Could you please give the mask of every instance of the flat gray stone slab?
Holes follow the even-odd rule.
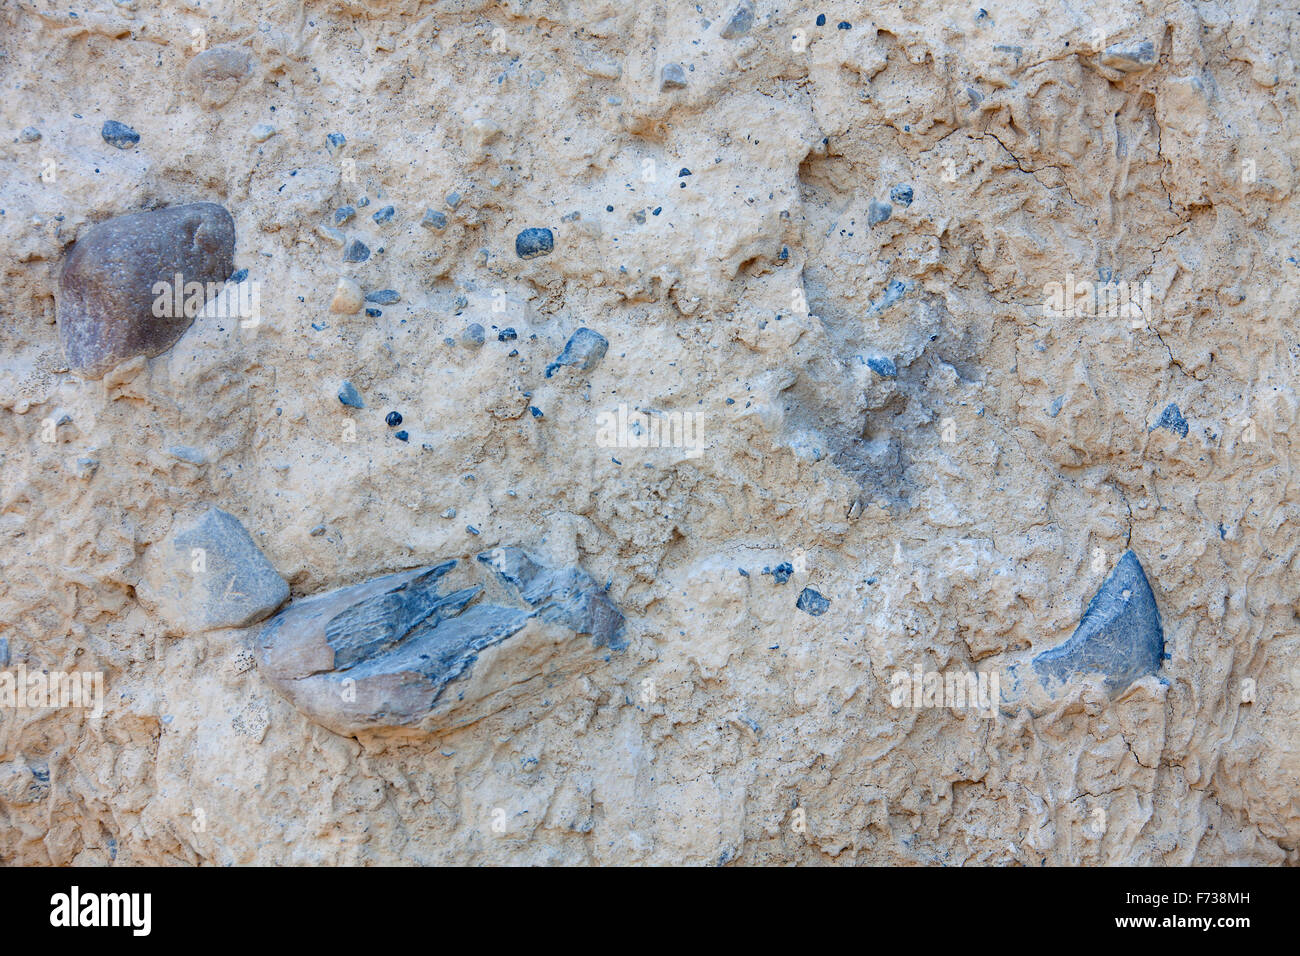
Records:
[[[259,668],[301,713],[338,734],[349,736],[368,731],[418,735],[462,726],[506,708],[536,706],[563,681],[593,668],[623,646],[624,617],[591,578],[577,567],[548,567],[518,548],[496,548],[465,564],[454,560],[393,574],[295,601],[264,626],[258,639]]]

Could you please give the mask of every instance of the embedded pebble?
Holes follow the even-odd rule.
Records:
[[[454,191],[446,195],[445,199],[447,206],[453,210],[459,209],[458,208],[462,201],[462,195],[458,192]]]
[[[359,392],[353,384],[349,381],[344,381],[338,392],[338,399],[343,405],[354,408],[361,409],[365,407],[364,402]]]
[[[890,217],[892,213],[892,208],[890,204],[872,200],[869,205],[868,212],[868,225],[871,226],[887,221]]]
[[[395,208],[390,205],[381,208],[373,214],[372,218],[377,224],[382,224],[392,220],[395,214]]]
[[[554,247],[553,234],[549,228],[539,227],[533,227],[522,230],[516,237],[515,246],[517,256],[521,259],[530,259],[546,255],[552,252]]]
[[[1163,410],[1158,420],[1147,431],[1151,432],[1158,428],[1164,428],[1176,434],[1181,438],[1187,438],[1189,426],[1176,403],[1170,403]]]
[[[751,0],[742,0],[735,9],[727,23],[720,32],[720,36],[724,39],[733,39],[747,33],[753,25],[755,14],[755,9]]]
[[[233,515],[211,506],[199,518],[178,523],[164,539],[148,548],[137,594],[175,630],[187,635],[222,628],[246,627],[269,616],[289,598],[289,586],[260,551],[245,528]]]
[[[405,443],[409,441],[409,436],[408,431],[402,430],[394,433],[394,437],[399,440]]]
[[[251,138],[256,142],[264,142],[274,135],[276,131],[275,127],[265,123],[261,123],[253,127],[250,131]]]
[[[103,125],[101,131],[102,138],[110,145],[123,150],[130,149],[140,141],[140,136],[133,128],[115,120],[106,120]]]
[[[665,90],[678,89],[683,89],[687,86],[685,70],[679,63],[670,63],[663,67],[661,85],[661,89]]]
[[[825,613],[830,607],[830,600],[812,587],[805,587],[800,594],[796,603],[796,607],[813,616],[819,616]]]
[[[251,53],[243,48],[229,45],[217,45],[200,52],[190,61],[185,70],[185,79],[198,93],[200,102],[205,108],[212,109],[225,105],[237,92],[244,79],[252,72],[256,62]]]
[[[397,427],[402,423],[403,419],[402,415],[396,411],[390,411],[385,419],[386,423],[389,427]]]
[[[470,323],[462,332],[460,338],[461,344],[467,347],[476,348],[480,347],[485,343],[486,337],[486,333],[484,327],[477,323]]]
[[[344,261],[351,262],[362,262],[367,260],[370,256],[370,250],[368,246],[358,239],[352,239],[345,248],[343,256]]]
[[[59,282],[58,327],[68,364],[86,377],[99,378],[117,364],[137,356],[154,357],[172,346],[190,326],[201,305],[219,290],[232,273],[235,242],[234,220],[226,209],[214,203],[194,203],[116,217],[91,227],[79,238],[66,257]],[[161,295],[153,290],[160,283],[171,289],[180,274],[183,288]]]
[[[445,214],[430,208],[426,210],[420,224],[423,228],[441,230],[447,226],[448,220]]]
[[[342,133],[334,132],[326,135],[326,146],[331,153],[337,153],[347,142],[346,138]]]
[[[334,225],[341,226],[346,224],[356,217],[356,209],[350,205],[345,205],[335,210],[333,217]]]
[[[895,378],[897,375],[897,368],[895,362],[891,359],[887,357],[871,357],[867,359],[867,364],[876,374],[886,378]]]
[[[516,340],[518,336],[517,332],[514,328],[508,327],[507,328],[501,329],[498,334],[498,341],[503,342]]]
[[[909,206],[913,202],[914,194],[912,187],[906,184],[898,184],[891,188],[890,197],[891,201],[905,207]]]
[[[330,306],[330,311],[339,314],[353,315],[361,310],[364,301],[361,288],[354,280],[344,277],[339,277]]]
[[[606,354],[609,343],[605,337],[591,329],[583,327],[575,331],[566,344],[559,357],[546,368],[544,377],[549,378],[561,367],[573,367],[581,371],[588,371],[596,366]]]
[[[39,141],[42,135],[39,129],[35,127],[29,126],[20,131],[18,138],[20,142],[27,143],[31,143]]]
[[[400,295],[396,290],[388,289],[384,289],[368,293],[365,297],[365,301],[379,305],[389,305],[397,303],[401,299]]]

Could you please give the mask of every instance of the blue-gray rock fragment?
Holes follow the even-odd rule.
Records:
[[[420,225],[424,228],[429,229],[442,230],[447,226],[448,220],[446,215],[440,211],[429,208],[425,212],[421,220]]]
[[[1176,403],[1171,403],[1165,407],[1156,423],[1149,428],[1148,433],[1158,428],[1164,428],[1176,434],[1181,438],[1186,438],[1189,430],[1187,423]]]
[[[101,129],[101,137],[110,145],[122,150],[130,149],[140,141],[140,135],[133,128],[115,120],[106,120]]]
[[[338,392],[337,396],[340,402],[346,406],[361,409],[365,407],[364,402],[359,392],[353,384],[349,381],[344,381]]]
[[[871,357],[867,359],[867,366],[879,376],[887,378],[897,378],[897,367],[894,361],[887,357]]]
[[[727,23],[720,32],[720,36],[724,39],[734,39],[747,33],[752,27],[755,16],[755,9],[751,0],[742,0],[735,9]]]
[[[559,357],[546,368],[544,377],[549,378],[561,367],[572,367],[582,371],[588,371],[595,367],[605,356],[609,344],[605,337],[591,329],[583,327],[575,331],[568,341]]]
[[[796,607],[813,616],[819,616],[827,611],[830,605],[830,600],[811,587],[805,587],[797,599]]]
[[[370,255],[370,251],[369,247],[358,239],[352,239],[345,248],[343,257],[346,262],[362,262],[367,260]]]
[[[257,641],[259,669],[299,711],[332,731],[349,737],[364,731],[414,735],[456,728],[511,707],[529,711],[555,696],[563,682],[594,667],[623,646],[623,616],[590,577],[576,568],[548,568],[519,548],[509,546],[478,555],[478,563],[450,560],[295,601],[264,626]],[[496,572],[485,576],[482,565]]]
[[[870,201],[868,209],[868,226],[872,227],[888,220],[892,213],[892,206],[888,203],[883,203],[873,199]]]
[[[345,205],[335,210],[333,217],[334,225],[339,226],[344,225],[356,217],[356,208],[350,205]]]
[[[240,628],[259,622],[275,611],[289,596],[289,586],[266,559],[237,517],[211,506],[195,520],[179,522],[166,538],[149,548],[137,593],[177,633],[190,634],[221,628]]]
[[[1113,694],[1120,692],[1135,680],[1158,671],[1164,654],[1164,639],[1161,621],[1155,598],[1143,569],[1135,553],[1131,550],[1124,553],[1090,602],[1075,632],[1066,642],[1035,657],[1033,667],[1041,682],[1050,689],[1050,681],[1065,682],[1076,676],[1094,673],[1104,674],[1107,688]]]
[[[910,206],[913,200],[914,196],[913,188],[909,185],[905,184],[899,184],[892,187],[890,194],[891,201],[905,207]]]
[[[371,292],[365,295],[365,301],[380,305],[388,305],[397,303],[401,299],[400,295],[396,290],[388,289],[384,289]]]
[[[550,229],[542,227],[526,228],[517,235],[515,245],[516,253],[519,258],[525,260],[547,255],[553,251],[554,245],[554,238]]]

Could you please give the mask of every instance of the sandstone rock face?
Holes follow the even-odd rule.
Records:
[[[212,506],[194,520],[180,522],[164,540],[152,546],[145,562],[146,572],[137,592],[179,634],[194,634],[215,629],[244,627],[266,618],[289,597],[289,586],[270,564],[237,518]]]
[[[167,1],[0,6],[0,499],[0,671],[76,668],[104,672],[105,716],[0,708],[0,864],[1269,865],[1300,862],[1300,250],[1299,25],[1294,3],[913,2],[814,6],[757,0],[691,2],[186,4]],[[211,502],[236,515],[291,593],[282,610],[302,651],[277,679],[260,647],[270,617],[232,629],[245,610],[193,622],[149,592],[173,522]],[[117,242],[118,264],[85,273],[106,296],[64,297],[59,272],[114,215],[200,199],[221,203],[238,224],[238,284],[262,294],[262,322],[150,317],[150,285],[230,224],[217,212],[159,231],[157,269]],[[425,605],[471,591],[385,645],[343,591],[459,558],[455,567],[417,586]],[[580,567],[625,618],[623,636],[597,648],[591,594],[564,577]],[[948,706],[948,687],[997,676],[997,706]],[[447,634],[445,663],[401,656]],[[366,605],[394,631],[386,582]],[[314,600],[333,611],[311,625],[292,608]],[[514,571],[513,543],[542,570]],[[1154,603],[1126,568],[1134,552]]]
[[[189,302],[203,303],[209,296],[209,283],[219,288],[232,275],[235,241],[234,220],[224,208],[214,203],[194,203],[117,217],[88,229],[68,253],[59,282],[58,325],[64,352],[70,366],[89,378],[99,378],[110,369],[133,356],[153,357],[171,347],[192,324],[196,309]],[[186,287],[195,282],[205,289],[198,301]]]
[[[466,725],[505,708],[523,709],[540,704],[549,690],[561,695],[564,684],[608,657],[597,653],[602,648],[622,650],[623,616],[585,573],[573,568],[547,569],[513,546],[478,556],[506,586],[500,596],[513,603],[492,603],[479,583],[452,589],[444,578],[459,565],[455,560],[395,574],[294,602],[264,626],[258,641],[261,670],[297,709],[332,731],[347,736],[376,731],[439,732]]]

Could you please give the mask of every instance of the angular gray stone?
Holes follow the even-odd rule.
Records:
[[[685,70],[680,63],[669,63],[663,67],[661,77],[661,90],[683,89],[687,86]]]
[[[221,206],[213,203],[195,203],[117,217],[90,228],[75,244],[65,260],[59,283],[58,322],[60,337],[69,365],[87,378],[97,379],[122,362],[139,355],[153,357],[170,348],[191,325],[200,305],[220,290],[233,271],[235,236],[233,217]],[[187,290],[194,283],[202,284],[202,300]],[[180,275],[180,295],[172,292]]]
[[[751,0],[742,0],[735,9],[727,23],[720,32],[720,36],[725,39],[734,39],[747,33],[753,25],[755,14],[755,9]]]
[[[1106,48],[1100,58],[1101,65],[1127,73],[1136,72],[1148,69],[1156,63],[1156,51],[1152,41],[1134,41],[1114,44]]]
[[[246,627],[268,617],[289,597],[289,587],[258,548],[237,518],[213,506],[193,521],[180,523],[161,541],[150,547],[145,559],[143,576],[136,590],[139,597],[166,621],[172,630],[185,634],[199,633],[220,628]]]
[[[564,681],[592,669],[608,656],[599,649],[622,650],[623,616],[590,577],[576,568],[547,568],[519,548],[498,548],[477,557],[496,573],[485,577],[478,564],[448,560],[295,601],[264,626],[257,641],[259,669],[302,714],[344,737],[366,732],[416,736],[462,726],[509,707],[530,708],[557,694]]]
[[[227,45],[219,45],[211,47],[195,56],[185,68],[185,78],[197,93],[201,104],[208,109],[220,107],[233,97],[244,80],[253,70],[256,60],[250,52],[239,47]]]
[[[544,377],[549,378],[560,368],[567,366],[576,368],[580,371],[588,371],[596,366],[606,354],[609,342],[603,336],[591,329],[583,327],[575,331],[568,341],[559,357],[546,368]]]
[[[1035,656],[1032,665],[1042,684],[1050,689],[1052,681],[1065,682],[1076,676],[1094,673],[1105,674],[1107,689],[1115,695],[1141,676],[1158,673],[1164,654],[1164,639],[1161,621],[1155,598],[1143,569],[1135,553],[1130,549],[1124,553],[1090,602],[1074,634],[1062,644]]]

